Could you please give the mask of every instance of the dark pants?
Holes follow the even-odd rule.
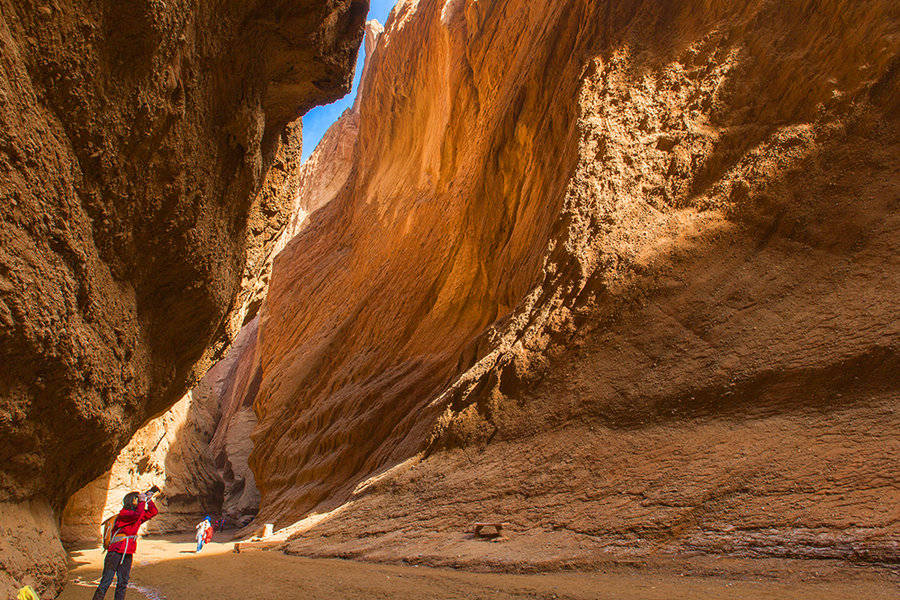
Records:
[[[103,600],[107,591],[111,584],[114,576],[117,580],[114,600],[124,600],[132,563],[132,554],[123,555],[115,552],[108,552],[105,558],[103,572],[100,583],[93,596],[93,600]]]

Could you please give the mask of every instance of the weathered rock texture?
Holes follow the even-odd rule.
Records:
[[[214,466],[223,487],[223,496],[220,511],[232,523],[244,524],[257,513],[259,505],[259,494],[256,488],[253,474],[248,465],[248,460],[252,447],[250,434],[257,421],[251,405],[259,384],[259,360],[257,350],[258,318],[254,318],[241,331],[226,360],[215,367],[220,372],[223,384],[216,392],[220,415],[214,435],[205,453]]]
[[[254,204],[247,230],[254,243],[250,247],[240,289],[229,322],[229,332],[237,331],[255,317],[266,295],[274,256],[283,247],[282,236],[289,223],[293,221],[293,201],[300,189],[299,171],[301,166],[302,146],[302,121],[298,119],[287,126],[283,132],[275,154],[275,158]]]
[[[61,537],[66,542],[96,542],[99,538],[101,521],[119,510],[126,493],[159,485],[161,514],[146,525],[146,532],[190,531],[204,514],[224,515],[230,523],[245,524],[259,509],[259,495],[247,461],[252,448],[251,433],[257,421],[252,406],[259,383],[259,362],[257,352],[258,312],[266,294],[273,258],[304,226],[309,215],[333,198],[348,176],[357,133],[358,101],[329,129],[309,161],[301,166],[302,122],[298,120],[287,127],[253,209],[251,234],[261,238],[249,255],[242,288],[237,297],[236,321],[245,321],[223,359],[214,365],[191,391],[163,415],[150,421],[135,433],[109,470],[70,497],[62,514]],[[365,49],[370,53],[382,28],[376,21],[366,23]],[[279,231],[273,227],[273,219],[262,218],[267,214],[274,217],[289,215]]]
[[[329,129],[309,161],[301,166],[301,120],[287,126],[266,180],[252,209],[255,218],[249,232],[262,238],[249,255],[242,288],[237,299],[236,319],[246,322],[235,337],[224,358],[208,370],[197,386],[165,413],[149,422],[136,432],[109,470],[71,496],[62,512],[61,538],[70,543],[95,542],[99,539],[102,520],[118,511],[126,493],[158,485],[162,492],[157,501],[162,513],[144,527],[146,532],[190,531],[204,514],[223,515],[230,524],[246,524],[258,511],[260,497],[247,461],[252,448],[251,433],[257,421],[252,405],[258,388],[260,373],[257,351],[258,312],[267,290],[273,258],[304,226],[309,215],[332,199],[348,176],[357,133],[358,101]],[[370,54],[382,29],[375,20],[366,24],[365,49]],[[262,215],[280,216],[288,213],[287,222],[278,230]]]
[[[358,136],[360,103],[365,94],[366,83],[372,56],[379,37],[383,32],[383,27],[376,19],[366,22],[364,42],[365,57],[359,87],[354,102],[329,128],[315,149],[299,169],[297,192],[294,197],[291,215],[278,243],[275,254],[281,251],[287,243],[297,235],[306,224],[310,214],[334,199],[346,183],[352,167]]]
[[[137,428],[172,405],[206,369],[243,321],[242,303],[235,300],[252,268],[259,245],[275,239],[288,214],[255,198],[278,149],[285,125],[314,105],[346,94],[367,8],[366,0],[313,0],[200,3],[191,0],[118,2],[2,0],[0,4],[0,377],[0,502],[60,509],[71,493],[106,470]],[[25,575],[43,587],[58,575],[60,564],[4,560],[0,594]],[[18,536],[9,542],[28,556],[30,543]],[[16,519],[16,509],[1,521]]]
[[[201,397],[201,388],[195,388],[163,415],[152,420],[136,432],[129,443],[119,454],[111,469],[70,497],[61,515],[61,537],[64,542],[99,542],[101,521],[121,511],[124,495],[131,491],[143,491],[156,484],[163,492],[157,502],[161,513],[144,527],[147,532],[190,531],[203,514],[216,511],[222,502],[222,486],[204,452],[213,434],[216,421],[215,404]]]
[[[308,159],[301,164],[301,121],[297,121],[285,131],[272,168],[269,172],[258,203],[257,216],[287,215],[285,220],[278,219],[279,227],[273,227],[272,219],[258,218],[251,230],[261,241],[249,257],[244,279],[249,285],[244,285],[239,296],[240,308],[234,321],[245,325],[256,316],[267,293],[273,259],[305,226],[309,215],[323,206],[335,197],[348,178],[356,144],[358,128],[360,89],[357,93],[356,100],[327,131]],[[366,53],[363,69],[363,81],[368,67],[370,54],[383,27],[373,19],[365,24],[364,48]]]
[[[248,520],[258,510],[259,498],[247,461],[250,451],[250,432],[256,420],[249,401],[242,405],[241,386],[246,384],[245,371],[255,372],[254,356],[258,320],[254,318],[236,336],[225,357],[209,370],[199,384],[163,415],[152,420],[137,431],[109,470],[70,497],[62,514],[61,537],[66,542],[99,542],[101,520],[121,510],[121,501],[128,492],[145,490],[156,484],[162,491],[156,500],[161,513],[144,527],[147,532],[192,531],[196,523],[205,515],[225,516],[234,524]]]
[[[663,550],[897,560],[897,405],[898,213],[898,16],[893,2],[641,1],[423,0],[398,3],[374,54],[360,113],[358,146],[346,185],[276,259],[259,335],[262,375],[255,407],[259,420],[250,461],[263,499],[259,519],[283,524],[352,499],[352,503],[293,543],[296,551],[384,557],[431,538],[424,552],[453,553],[453,540],[477,518],[501,517],[554,549],[553,558]],[[420,457],[355,489],[358,483],[412,456]]]
[[[224,359],[209,371],[198,387],[202,389],[210,388],[218,409],[213,437],[203,450],[204,460],[194,462],[194,467],[202,472],[207,461],[211,462],[223,488],[219,504],[211,510],[226,517],[229,523],[244,525],[258,512],[260,497],[248,461],[252,448],[251,434],[258,421],[252,406],[257,394],[261,376],[260,357],[258,351],[258,313],[266,295],[273,259],[305,226],[310,215],[334,198],[348,177],[356,144],[358,125],[358,99],[329,129],[308,160],[300,166],[301,149],[299,145],[284,144],[275,165],[269,174],[263,193],[270,205],[277,205],[280,213],[286,206],[290,216],[276,238],[268,237],[264,246],[265,256],[260,253],[256,256],[257,271],[252,279],[256,285],[245,297],[244,320],[248,321],[240,331]],[[383,28],[377,21],[368,21],[365,28],[365,59],[362,78],[368,69],[369,57]]]

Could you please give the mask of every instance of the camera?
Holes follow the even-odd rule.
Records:
[[[151,488],[139,495],[139,498],[144,501],[152,499],[153,496],[160,491],[159,487],[154,484]]]

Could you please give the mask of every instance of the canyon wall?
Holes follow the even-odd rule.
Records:
[[[248,424],[246,412],[237,410],[232,401],[233,390],[240,378],[235,372],[255,346],[257,319],[253,318],[236,336],[223,359],[214,365],[196,386],[164,414],[151,420],[135,433],[127,446],[122,449],[109,470],[79,490],[69,498],[61,516],[61,539],[67,543],[96,545],[100,539],[100,523],[121,509],[123,497],[129,492],[146,490],[155,485],[161,489],[155,501],[161,512],[143,528],[148,533],[193,531],[195,525],[205,515],[226,516],[234,524],[258,509],[258,497],[246,460],[249,453],[249,432],[255,417]],[[238,511],[232,510],[235,505],[243,507]]]
[[[119,510],[125,494],[157,485],[162,490],[156,501],[162,512],[143,529],[148,533],[190,531],[204,514],[223,516],[229,526],[246,525],[259,509],[259,496],[248,460],[252,448],[251,433],[258,420],[252,408],[260,377],[257,349],[258,314],[267,290],[273,257],[304,227],[309,215],[331,200],[347,180],[357,137],[359,94],[355,103],[330,127],[308,160],[301,165],[302,121],[291,123],[282,135],[282,140],[253,209],[258,225],[250,225],[250,234],[262,236],[248,259],[244,280],[251,283],[238,293],[236,318],[245,322],[223,358],[208,371],[194,389],[162,415],[143,426],[119,454],[111,468],[70,497],[61,516],[61,538],[68,543],[93,543],[99,541],[101,521]],[[375,20],[365,24],[364,46],[366,55],[361,78],[365,79],[371,54],[383,27]],[[287,220],[279,231],[271,227],[272,220],[259,219],[260,214],[281,215],[287,211]]]
[[[229,525],[246,525],[258,511],[259,497],[253,474],[248,465],[248,459],[252,448],[250,434],[256,423],[256,417],[252,409],[252,401],[258,382],[258,356],[257,352],[258,316],[242,329],[234,346],[229,352],[227,363],[222,372],[223,386],[219,389],[216,401],[220,410],[220,419],[205,454],[212,463],[223,486],[222,500],[219,512],[227,518]]]
[[[259,520],[286,525],[310,513],[342,508],[289,543],[291,552],[384,559],[429,555],[431,563],[464,563],[471,521],[498,518],[512,523],[513,539],[496,561],[580,564],[603,556],[662,551],[897,561],[897,397],[898,220],[898,14],[890,2],[642,1],[423,0],[398,2],[375,49],[361,104],[356,152],[345,187],[276,258],[259,334],[261,370],[251,463],[262,498]]]
[[[0,4],[0,349],[0,517],[7,534],[0,543],[0,594],[25,581],[52,595],[65,568],[54,517],[71,493],[106,470],[139,427],[174,404],[220,354],[246,318],[258,256],[267,256],[288,216],[284,206],[258,200],[263,181],[278,153],[300,130],[284,127],[315,104],[332,101],[347,92],[368,4],[365,0],[245,2],[105,2],[4,0]]]
[[[121,511],[123,496],[132,491],[143,491],[156,484],[162,491],[156,502],[161,513],[145,525],[143,532],[190,531],[203,515],[218,509],[222,501],[222,486],[204,452],[212,436],[216,415],[211,413],[216,407],[195,388],[161,416],[153,419],[135,433],[128,445],[121,450],[110,470],[83,487],[69,498],[61,514],[60,537],[65,543],[95,547],[102,539],[101,526],[103,520]]]
[[[364,41],[364,62],[356,97],[352,106],[346,109],[328,129],[312,153],[299,169],[297,177],[297,188],[289,220],[276,247],[276,254],[305,227],[309,215],[331,201],[345,185],[350,174],[358,136],[360,101],[365,96],[372,55],[384,27],[376,20],[366,21]]]

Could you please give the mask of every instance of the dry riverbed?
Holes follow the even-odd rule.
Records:
[[[615,564],[590,572],[562,572],[531,574],[473,572],[423,567],[374,564],[332,559],[311,559],[270,551],[257,550],[235,554],[231,543],[212,543],[195,555],[192,539],[186,536],[141,539],[132,574],[128,600],[240,599],[254,597],[313,600],[397,599],[401,600],[500,599],[642,600],[699,599],[790,599],[843,600],[850,598],[873,600],[896,599],[899,580],[896,571],[823,561],[762,561],[707,558],[651,563],[643,560],[628,564]],[[59,600],[89,600],[99,577],[103,555],[98,549],[72,551],[68,584]],[[114,596],[111,588],[106,598]]]

